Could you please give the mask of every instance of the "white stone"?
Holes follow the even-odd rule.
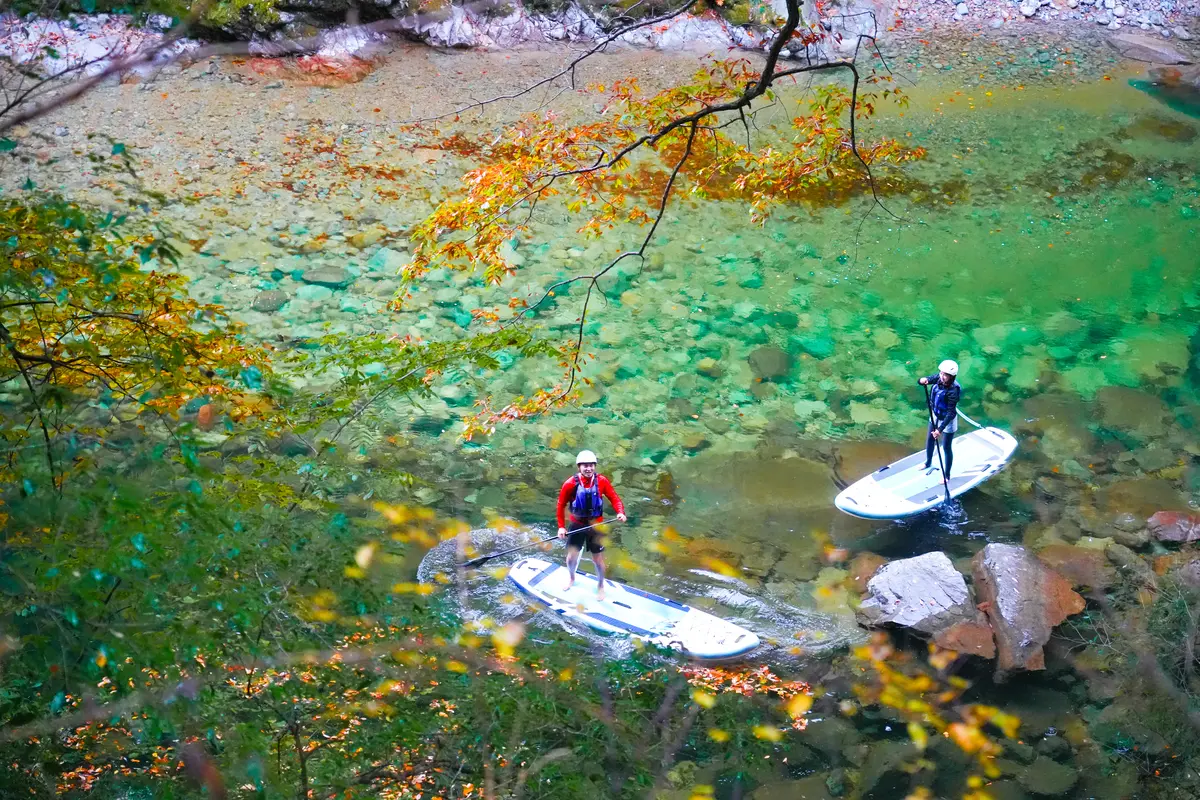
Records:
[[[1172,30],[1176,37],[1182,40],[1190,40],[1192,37],[1188,30],[1181,26],[1175,26]]]
[[[1116,4],[1116,0],[1103,0],[1104,7],[1109,10],[1115,9]]]
[[[969,8],[966,2],[959,2],[956,7],[956,13],[962,16],[966,16],[969,12]]]
[[[1117,18],[1122,18],[1126,15],[1126,10],[1124,6],[1116,6],[1113,10],[1113,15]]]

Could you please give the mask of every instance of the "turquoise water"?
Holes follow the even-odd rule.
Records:
[[[556,384],[562,373],[554,363],[516,363],[493,374],[450,374],[431,403],[389,405],[372,425],[409,438],[396,462],[421,477],[414,499],[475,522],[490,508],[531,523],[550,520],[556,491],[581,447],[593,448],[631,507],[632,523],[614,536],[614,546],[648,581],[696,567],[680,550],[662,553],[662,528],[673,524],[700,551],[741,569],[756,591],[775,591],[788,602],[845,613],[844,597],[816,598],[839,574],[821,561],[817,533],[839,545],[898,557],[938,547],[964,557],[988,540],[1034,540],[1062,518],[1099,536],[1117,514],[1187,506],[1196,500],[1197,290],[1197,123],[1117,77],[1107,79],[1060,84],[981,83],[964,90],[943,76],[909,87],[910,107],[883,106],[863,136],[890,135],[929,149],[928,158],[904,168],[904,187],[876,204],[861,196],[838,206],[782,206],[761,229],[750,224],[747,207],[735,202],[679,203],[664,221],[644,268],[624,267],[604,278],[585,327],[589,386],[579,404],[528,423],[503,426],[486,441],[462,442],[462,420],[486,394],[501,400]],[[470,162],[353,116],[371,89],[310,90],[309,104],[337,99],[349,122],[271,119],[272,135],[257,133],[246,180],[195,179],[212,197],[163,211],[199,249],[184,261],[198,296],[221,301],[266,341],[381,331],[434,338],[461,335],[474,308],[504,306],[511,295],[534,299],[553,281],[596,268],[642,232],[620,231],[595,243],[580,240],[577,220],[560,209],[542,209],[513,254],[519,273],[501,288],[481,286],[476,277],[438,270],[423,281],[401,315],[384,311],[407,253],[401,232],[455,186]],[[924,400],[914,380],[947,356],[960,361],[966,413],[1014,431],[1023,443],[1011,468],[951,510],[898,524],[855,521],[831,508],[836,487],[921,444]],[[540,335],[564,341],[575,328],[582,294],[577,286],[537,312]],[[302,283],[301,272],[321,266],[349,270],[348,286],[332,289]],[[359,170],[347,181],[347,164],[401,167],[409,174],[403,187]],[[263,290],[278,290],[287,302],[274,311],[253,307]],[[804,98],[798,88],[784,91],[784,108]],[[587,96],[561,100],[585,115]],[[497,126],[496,113],[473,126]],[[761,136],[773,136],[767,111]]]

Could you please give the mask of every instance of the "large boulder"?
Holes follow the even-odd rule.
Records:
[[[1144,62],[1167,65],[1192,64],[1193,60],[1191,56],[1182,52],[1159,37],[1155,37],[1139,33],[1119,33],[1109,37],[1108,42],[1123,58]]]
[[[942,552],[932,552],[917,557],[895,561],[880,567],[867,583],[867,595],[856,612],[861,623],[869,627],[891,624],[910,628],[933,637],[939,645],[987,658],[995,657],[991,631],[986,620],[976,609],[963,576],[956,570],[948,557]]]
[[[1001,674],[1019,670],[1039,670],[1045,668],[1043,646],[1049,639],[1053,628],[1069,616],[1081,612],[1085,605],[1084,599],[1073,591],[1069,581],[1043,564],[1027,550],[1021,546],[992,543],[976,554],[972,566],[976,594],[994,630],[999,657],[998,668]]]
[[[1149,518],[1147,526],[1150,533],[1157,541],[1180,543],[1190,543],[1200,540],[1200,516],[1178,512],[1166,511],[1159,511]]]

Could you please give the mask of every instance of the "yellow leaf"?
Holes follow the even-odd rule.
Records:
[[[787,706],[787,713],[794,718],[804,715],[812,708],[813,702],[813,696],[803,693],[795,696],[788,701]]]
[[[708,729],[708,735],[711,740],[718,743],[723,743],[728,741],[731,737],[730,733],[722,729],[716,728]]]
[[[710,557],[700,559],[700,561],[709,571],[728,577],[738,577],[740,573],[737,569],[722,560]]]
[[[525,634],[525,626],[518,621],[510,621],[495,631],[492,636],[493,645],[501,656],[512,656],[516,647],[522,640]]]
[[[467,673],[469,669],[467,665],[457,660],[448,660],[445,665],[446,669],[453,672],[463,674]]]
[[[359,568],[363,570],[367,569],[373,560],[376,550],[376,544],[372,542],[359,547],[355,555],[355,560]]]
[[[713,694],[697,689],[692,692],[692,698],[695,703],[705,709],[710,709],[716,704],[716,698]]]
[[[920,751],[924,751],[928,743],[928,734],[924,727],[918,723],[914,722],[909,722],[907,726],[909,737]]]
[[[778,742],[782,740],[783,734],[777,727],[771,726],[760,725],[753,728],[753,735],[757,738],[772,742]]]

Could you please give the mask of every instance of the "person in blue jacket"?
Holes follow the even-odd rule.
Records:
[[[961,387],[957,381],[958,366],[955,361],[947,359],[939,365],[937,374],[919,378],[919,385],[931,386],[930,401],[932,418],[927,436],[925,470],[931,470],[933,455],[936,443],[940,440],[944,457],[944,482],[948,481],[953,461],[952,442],[957,429],[957,407],[961,394]]]

